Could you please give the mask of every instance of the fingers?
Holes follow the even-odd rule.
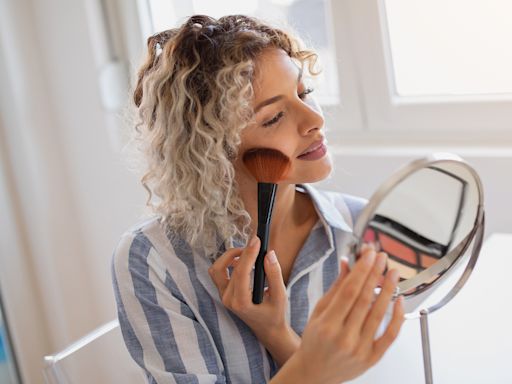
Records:
[[[372,269],[363,287],[348,316],[345,324],[347,332],[353,332],[359,335],[363,327],[364,320],[368,313],[374,300],[374,290],[377,285],[386,265],[387,258],[387,254],[383,252],[379,252],[376,257],[376,259]]]
[[[405,320],[404,315],[403,300],[403,296],[400,296],[394,303],[392,319],[383,335],[373,343],[373,352],[371,357],[371,361],[372,365],[376,363],[383,355],[396,338],[398,335],[402,325]]]
[[[268,291],[266,291],[266,295],[269,296],[270,301],[279,301],[283,299],[286,295],[286,287],[283,280],[282,271],[279,263],[275,253],[272,249],[265,257],[264,264],[265,273],[267,277],[268,283]]]
[[[218,290],[221,298],[223,302],[231,302],[236,299],[239,305],[246,302],[250,297],[249,277],[259,251],[260,242],[258,237],[254,236],[251,240],[246,248],[232,248],[226,251],[222,256],[218,258],[208,271]],[[230,277],[227,267],[236,265]],[[239,292],[239,288],[243,288],[243,292]]]
[[[227,250],[224,254],[220,256],[208,270],[209,274],[213,281],[219,291],[220,297],[222,297],[226,288],[229,284],[229,280],[228,267],[236,262],[236,258],[239,257],[243,250],[242,248],[232,248]]]
[[[350,271],[349,262],[347,258],[346,257],[342,257],[340,267],[340,273],[342,280]]]
[[[249,245],[243,250],[237,263],[237,267],[233,270],[232,277],[232,287],[235,298],[243,302],[251,297],[250,277],[252,269],[256,261],[260,247],[260,239],[256,236],[254,236],[249,243]]]
[[[327,308],[325,310],[325,316],[335,318],[343,322],[350,312],[362,289],[373,267],[377,253],[371,248],[365,248],[362,252],[362,257],[357,261],[349,274],[343,280],[333,295],[331,302],[327,304]]]
[[[342,257],[340,264],[340,274],[328,290],[317,303],[315,307],[311,316],[316,316],[322,313],[332,299],[335,293],[339,288],[343,280],[347,276],[350,271],[350,268],[348,262],[348,258]]]
[[[369,345],[373,344],[373,339],[378,328],[381,323],[396,287],[397,281],[398,283],[399,274],[397,270],[394,269],[389,271],[386,275],[382,289],[364,323],[361,338],[361,343]]]

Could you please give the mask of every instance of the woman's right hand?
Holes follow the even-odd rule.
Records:
[[[259,340],[271,354],[279,366],[283,366],[290,356],[294,354],[300,343],[300,338],[286,321],[285,314],[288,303],[288,299],[280,265],[276,255],[273,251],[268,252],[264,260],[264,268],[269,288],[265,290],[262,304],[252,304],[252,291],[251,272],[254,266],[260,249],[261,243],[258,237],[254,236],[247,248],[231,248],[218,258],[208,271],[219,292],[219,296],[226,308],[235,314],[248,325]],[[233,271],[230,277],[227,271],[228,266],[233,266]]]
[[[300,347],[272,380],[271,383],[291,382],[304,383],[339,383],[355,378],[363,373],[378,361],[396,338],[404,320],[402,299],[397,299],[394,305],[392,318],[382,336],[375,339],[376,333],[383,319],[398,281],[398,274],[396,270],[388,270],[380,294],[374,299],[374,291],[386,266],[387,256],[384,252],[376,253],[373,247],[363,246],[361,257],[350,272],[346,261],[342,261],[342,272],[330,289],[318,302],[304,330]]]

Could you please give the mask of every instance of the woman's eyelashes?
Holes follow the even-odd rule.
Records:
[[[281,111],[270,120],[262,124],[263,126],[267,127],[275,124],[284,116],[284,112]]]
[[[308,95],[308,94],[313,92],[314,90],[313,88],[309,87],[307,88],[306,88],[303,92],[299,94],[299,98],[304,99],[305,99],[306,95]]]
[[[284,112],[280,110],[280,112],[276,114],[273,118],[263,123],[262,122],[262,126],[267,127],[275,124],[284,116]],[[301,100],[304,100],[309,93],[313,92],[313,88],[307,87],[303,92],[298,95]]]

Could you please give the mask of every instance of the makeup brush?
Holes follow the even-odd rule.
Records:
[[[258,219],[257,236],[260,238],[261,244],[255,265],[253,291],[253,295],[252,300],[254,304],[258,304],[262,302],[263,298],[265,277],[264,268],[264,258],[266,254],[269,240],[269,232],[272,215],[272,211],[278,182],[284,179],[291,165],[289,158],[280,151],[268,148],[254,148],[245,152],[242,159],[248,169],[258,182]]]

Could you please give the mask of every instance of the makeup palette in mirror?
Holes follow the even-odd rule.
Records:
[[[482,244],[485,222],[483,203],[483,187],[477,172],[458,155],[447,153],[435,153],[427,157],[416,160],[398,170],[376,191],[358,217],[353,233],[354,237],[349,254],[349,259],[354,262],[364,243],[373,243],[377,251],[385,251],[388,255],[386,270],[395,269],[399,271],[400,279],[394,296],[404,296],[404,310],[408,319],[420,317],[425,375],[425,383],[431,384],[433,380],[428,329],[428,315],[442,307],[454,297],[464,285],[475,266]],[[393,310],[390,304],[388,314]],[[376,294],[381,290],[377,286]]]
[[[385,251],[388,255],[387,269],[398,269],[400,276],[396,295],[403,295],[406,312],[417,314],[419,306],[427,296],[457,269],[461,274],[459,266],[468,262],[470,256],[463,258],[483,220],[483,192],[480,180],[476,172],[456,154],[438,153],[425,158],[417,160],[400,169],[377,190],[361,213],[355,225],[354,232],[357,242],[354,246],[354,255],[358,255],[360,246],[364,243],[373,243],[378,251]]]

